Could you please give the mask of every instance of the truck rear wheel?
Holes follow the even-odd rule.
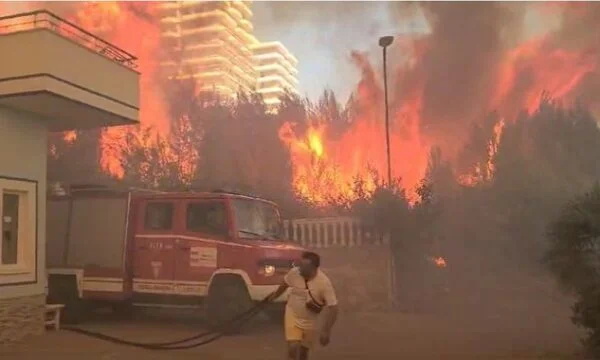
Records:
[[[245,283],[241,277],[234,275],[223,275],[215,278],[211,284],[206,302],[206,314],[209,325],[214,329],[227,334],[236,334],[248,327],[252,320],[246,322],[241,326],[235,324],[224,329],[217,329],[227,322],[252,308],[254,304],[249,294]]]
[[[61,304],[66,305],[61,313],[61,321],[67,324],[78,324],[85,320],[87,309],[86,303],[79,297],[79,293],[77,287],[76,277],[71,275],[51,275],[48,280],[48,303]]]

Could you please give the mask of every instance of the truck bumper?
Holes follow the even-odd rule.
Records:
[[[255,301],[260,301],[267,297],[267,296],[275,291],[280,285],[253,285],[248,288],[251,298]],[[273,302],[278,303],[285,303],[287,300],[289,288],[283,295],[273,301]]]

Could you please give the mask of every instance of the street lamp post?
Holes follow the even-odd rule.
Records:
[[[379,39],[379,46],[381,46],[383,51],[383,71],[384,87],[385,109],[386,146],[387,162],[388,188],[392,188],[391,158],[390,151],[389,119],[388,99],[387,76],[387,47],[391,45],[394,39],[393,36],[384,36]],[[393,249],[390,229],[387,229],[387,233],[386,235],[389,243],[390,251],[388,262],[388,296],[389,306],[394,309],[396,301],[396,281],[395,258]]]
[[[385,109],[385,117],[386,139],[387,166],[388,184],[391,189],[392,183],[391,160],[390,149],[389,119],[388,97],[387,78],[387,47],[391,45],[394,39],[393,36],[384,36],[379,39],[379,44],[382,48],[383,54],[383,71],[384,87]]]

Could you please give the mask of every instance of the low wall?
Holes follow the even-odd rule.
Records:
[[[420,312],[463,313],[469,316],[492,316],[509,318],[516,316],[532,316],[536,313],[555,314],[559,317],[567,319],[570,315],[570,306],[573,300],[561,293],[550,275],[543,273],[536,273],[523,269],[514,269],[509,266],[497,269],[483,262],[473,266],[466,258],[449,263],[447,268],[437,269],[432,265],[431,271],[415,270],[398,274],[397,305],[409,312]],[[389,310],[388,295],[388,281],[389,247],[384,245],[365,245],[358,247],[346,248],[342,247],[313,249],[322,256],[322,269],[331,279],[339,300],[341,311],[362,312],[376,312]]]
[[[525,267],[512,257],[499,254],[489,248],[450,246],[443,252],[444,258],[449,263],[439,266],[430,258],[406,263],[406,258],[398,260],[396,280],[396,305],[399,310],[410,312],[425,312],[460,313],[466,316],[479,316],[488,315],[498,317],[531,316],[535,312],[543,314],[558,314],[564,318],[569,317],[572,300],[559,291],[552,277],[544,271]],[[336,218],[298,219],[285,221],[286,235],[295,242],[320,254],[322,258],[322,268],[332,281],[337,293],[342,311],[381,311],[389,309],[388,288],[389,241],[363,226],[355,218]]]
[[[383,310],[387,307],[388,291],[388,273],[387,269],[388,259],[388,247],[381,245],[364,245],[360,247],[344,248],[323,248],[314,250],[322,256],[322,268],[331,280],[336,291],[341,311],[374,311]]]
[[[36,295],[33,296],[3,299],[0,300],[0,344],[16,341],[21,339],[29,335],[35,335],[43,333],[45,328],[44,321],[44,315],[45,295]]]

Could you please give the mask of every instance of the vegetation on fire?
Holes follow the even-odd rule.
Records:
[[[277,112],[269,112],[258,96],[241,94],[237,99],[223,102],[211,94],[196,95],[193,85],[182,82],[169,85],[177,87],[169,92],[171,127],[169,137],[144,126],[122,130],[122,140],[109,145],[101,141],[102,131],[51,135],[49,154],[49,181],[99,183],[124,182],[131,186],[164,189],[209,189],[227,187],[260,195],[278,201],[287,217],[315,216],[330,214],[350,214],[360,217],[366,225],[379,232],[390,231],[399,274],[398,280],[406,288],[413,284],[411,291],[402,291],[403,301],[414,308],[415,304],[424,305],[431,296],[434,273],[428,256],[443,256],[448,263],[448,279],[453,289],[469,288],[460,294],[465,305],[469,296],[477,296],[479,304],[485,304],[488,292],[492,303],[490,284],[499,282],[498,274],[511,269],[539,272],[542,254],[551,248],[552,258],[559,259],[575,247],[573,233],[554,231],[550,245],[545,239],[547,224],[558,216],[560,207],[600,178],[600,162],[595,158],[600,151],[600,131],[593,116],[582,106],[566,107],[546,97],[534,113],[523,113],[516,119],[500,119],[493,113],[474,127],[457,158],[448,159],[440,148],[431,148],[426,173],[417,189],[405,189],[401,178],[388,187],[374,168],[366,176],[357,174],[345,195],[326,199],[317,205],[304,198],[294,186],[294,172],[289,145],[282,141],[280,131],[285,123],[293,124],[294,134],[304,134],[317,122],[327,122],[341,135],[352,122],[355,104],[340,106],[333,93],[326,91],[317,104],[289,95],[284,98]],[[597,332],[600,327],[587,316],[597,316],[585,304],[596,304],[589,299],[598,299],[597,289],[576,287],[580,297],[575,307],[575,322]],[[121,179],[108,175],[101,165],[102,146],[113,146],[123,171]],[[312,173],[313,185],[333,186],[330,168]],[[575,225],[567,218],[554,222],[553,229],[577,225],[585,228],[583,221],[592,215],[577,214],[576,207],[569,216],[579,216],[582,220]],[[486,166],[485,171],[480,170],[467,182],[459,175]],[[589,195],[584,206],[591,209],[593,196]],[[313,158],[315,169],[319,169],[319,156]],[[477,278],[468,276],[477,268]],[[408,153],[406,158],[393,161],[411,161]],[[501,134],[497,125],[501,120],[503,124]],[[517,280],[505,278],[507,283]]]

